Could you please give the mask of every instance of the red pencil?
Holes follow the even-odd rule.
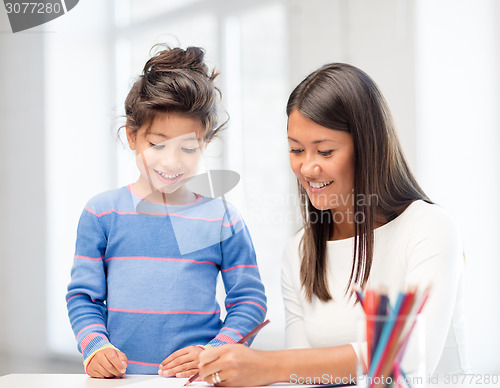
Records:
[[[366,317],[366,330],[367,352],[367,365],[369,366],[371,363],[371,357],[374,350],[374,343],[373,343],[375,332],[376,311],[377,313],[376,298],[375,291],[370,289],[365,290],[365,297],[364,301]]]

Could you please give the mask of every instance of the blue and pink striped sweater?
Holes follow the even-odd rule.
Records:
[[[174,351],[189,345],[219,345],[236,342],[265,319],[266,311],[266,299],[256,262],[255,252],[246,226],[234,207],[222,200],[198,196],[196,202],[183,206],[160,205],[145,201],[134,195],[129,186],[99,194],[89,201],[81,216],[78,227],[76,249],[67,298],[68,313],[85,365],[99,349],[113,346],[124,352],[130,361],[126,373],[156,374],[160,363]],[[216,282],[220,272],[226,291],[225,306],[228,313],[223,323],[220,318],[220,308],[216,299]]]

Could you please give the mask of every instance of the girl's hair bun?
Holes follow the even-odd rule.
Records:
[[[157,45],[153,48],[162,47],[167,48],[161,51],[160,51],[146,62],[143,71],[145,75],[156,72],[174,72],[182,69],[195,71],[204,75],[213,80],[216,75],[214,71],[210,74],[207,66],[204,61],[205,54],[202,48],[189,46],[187,49],[175,48],[170,48],[164,45]]]
[[[210,141],[226,123],[217,127],[217,104],[222,95],[214,82],[218,74],[214,70],[210,71],[204,61],[204,50],[198,47],[178,48],[173,48],[163,45],[155,45],[153,49],[162,48],[146,62],[142,74],[132,87],[125,102],[125,109],[127,122],[125,126],[135,134],[141,127],[149,125],[157,114],[166,113],[180,113],[201,121],[205,128],[203,136],[205,140]]]

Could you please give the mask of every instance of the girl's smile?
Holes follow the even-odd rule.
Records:
[[[159,175],[159,179],[164,183],[168,185],[177,183],[182,177],[184,174],[179,173],[169,174],[155,170],[153,171]]]

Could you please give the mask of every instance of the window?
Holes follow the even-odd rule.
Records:
[[[269,314],[272,323],[254,344],[262,348],[279,348],[284,346],[283,315],[279,283],[276,279],[283,245],[274,241],[285,241],[290,232],[284,225],[289,188],[287,160],[286,127],[284,104],[287,94],[285,24],[284,7],[280,1],[234,3],[230,0],[219,2],[215,5],[207,1],[157,1],[119,0],[113,6],[102,4],[80,5],[72,20],[62,20],[56,26],[62,33],[47,37],[47,127],[48,169],[49,249],[49,279],[47,296],[49,312],[49,346],[52,352],[77,355],[75,339],[69,324],[64,299],[74,252],[77,222],[84,205],[94,194],[134,182],[138,176],[134,155],[126,146],[125,135],[121,133],[121,142],[116,139],[118,129],[123,123],[123,102],[134,80],[140,74],[154,44],[164,42],[172,46],[196,45],[205,48],[207,62],[221,73],[217,81],[223,93],[223,108],[230,114],[229,128],[218,142],[209,145],[206,155],[206,168],[223,168],[237,171],[241,176],[240,184],[225,197],[241,210],[251,231],[270,305]],[[93,21],[94,32],[88,36],[84,24]],[[97,19],[89,15],[97,8],[101,11]]]

